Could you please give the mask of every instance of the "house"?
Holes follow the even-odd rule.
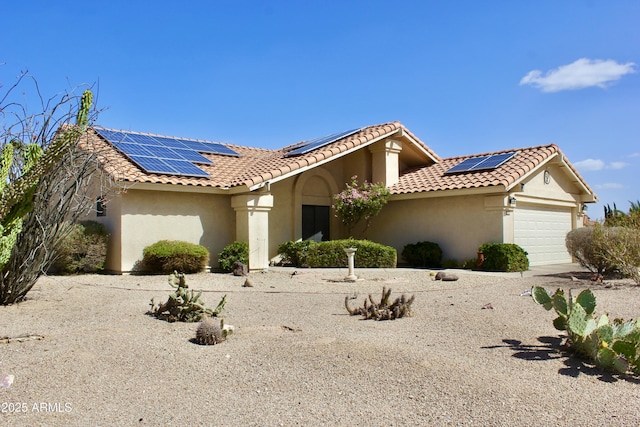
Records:
[[[227,245],[235,241],[247,241],[250,249],[249,265],[252,270],[267,268],[277,254],[278,245],[286,241],[312,238],[318,240],[345,238],[345,228],[331,211],[332,199],[354,175],[361,181],[384,183],[392,192],[389,201],[367,231],[366,238],[396,248],[399,255],[406,244],[421,241],[436,241],[443,250],[445,259],[465,260],[475,258],[478,246],[486,242],[517,243],[528,252],[531,265],[572,262],[564,243],[566,232],[583,225],[585,204],[597,201],[596,195],[555,144],[450,158],[441,158],[398,121],[352,130],[272,150],[92,127],[88,130],[85,148],[100,153],[102,167],[116,184],[111,194],[98,194],[97,220],[105,224],[111,234],[106,269],[115,272],[131,272],[142,257],[143,248],[161,239],[183,240],[203,245],[210,250],[212,267],[217,267],[217,255]]]

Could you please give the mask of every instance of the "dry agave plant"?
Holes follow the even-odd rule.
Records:
[[[408,297],[404,294],[397,298],[391,304],[391,289],[383,288],[382,294],[380,302],[375,302],[371,295],[365,298],[363,307],[352,309],[349,304],[349,300],[354,298],[345,297],[345,306],[350,315],[362,315],[364,319],[383,320],[392,320],[411,315],[411,306],[415,299],[415,295]]]

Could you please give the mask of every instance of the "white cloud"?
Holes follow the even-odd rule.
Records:
[[[640,157],[640,152],[636,152],[631,154],[627,157],[633,158]]]
[[[603,160],[597,159],[593,159],[589,158],[581,161],[579,161],[574,164],[577,169],[581,171],[597,171],[605,169],[618,170],[622,169],[630,165],[624,162],[611,162],[607,164]]]
[[[609,84],[620,79],[622,76],[635,72],[635,64],[631,62],[620,64],[613,60],[593,60],[586,58],[582,58],[570,64],[561,66],[555,69],[548,71],[543,75],[542,71],[538,70],[533,70],[521,79],[520,85],[528,84],[541,89],[544,92],[555,92],[565,90],[573,90],[596,86],[604,89]]]
[[[596,189],[619,189],[624,188],[624,185],[617,183],[605,183],[603,184],[595,185]]]
[[[622,169],[628,166],[629,166],[629,164],[624,162],[611,162],[608,166],[608,168],[616,170]]]
[[[576,168],[582,171],[595,171],[604,169],[605,164],[602,160],[596,159],[590,159],[590,158],[585,160],[577,162],[574,164]]]

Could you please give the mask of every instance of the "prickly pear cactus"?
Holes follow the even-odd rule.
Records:
[[[188,288],[184,273],[173,272],[168,279],[169,285],[176,290],[168,296],[168,300],[163,304],[156,305],[153,299],[151,301],[151,309],[146,313],[170,322],[180,321],[185,322],[195,322],[199,321],[206,315],[216,317],[223,309],[226,302],[226,295],[223,296],[215,310],[207,307],[201,299],[202,291],[196,293]]]
[[[616,318],[612,324],[606,314],[601,315],[597,321],[593,316],[596,306],[596,299],[592,292],[588,289],[581,292],[577,297],[573,297],[570,290],[567,299],[562,289],[558,289],[554,294],[549,294],[545,288],[534,286],[531,291],[532,299],[547,310],[554,309],[558,316],[553,322],[554,328],[567,332],[567,345],[577,353],[592,360],[597,366],[623,373],[630,371],[640,376],[640,320],[625,322]]]

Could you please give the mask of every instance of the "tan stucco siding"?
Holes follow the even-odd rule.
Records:
[[[109,233],[107,253],[107,258],[105,264],[105,270],[113,272],[122,272],[122,250],[121,216],[122,204],[122,198],[118,196],[110,197],[106,205],[106,216],[97,217],[95,212],[92,212],[92,218],[88,218],[103,224]]]
[[[503,238],[503,210],[486,210],[483,196],[470,196],[464,196],[390,201],[383,209],[379,216],[374,219],[371,227],[367,234],[368,239],[397,248],[400,263],[402,250],[406,244],[427,241],[438,243],[443,251],[443,259],[455,259],[460,261],[476,257],[478,247],[485,242],[500,242]]]
[[[522,183],[515,188],[516,196],[520,193],[521,196],[536,198],[542,203],[564,202],[575,203],[581,202],[581,189],[577,186],[575,182],[570,181],[570,176],[565,172],[565,167],[555,163],[549,163],[545,167],[538,170],[534,174],[522,181]],[[548,172],[548,180],[545,181],[545,172]]]
[[[210,251],[210,265],[217,268],[217,257],[224,247],[234,241],[235,231],[235,213],[231,207],[229,196],[213,195],[197,193],[137,190],[130,190],[122,197],[121,224],[122,241],[121,254],[123,272],[132,271],[136,263],[142,259],[144,247],[161,240],[180,240],[202,245]]]

